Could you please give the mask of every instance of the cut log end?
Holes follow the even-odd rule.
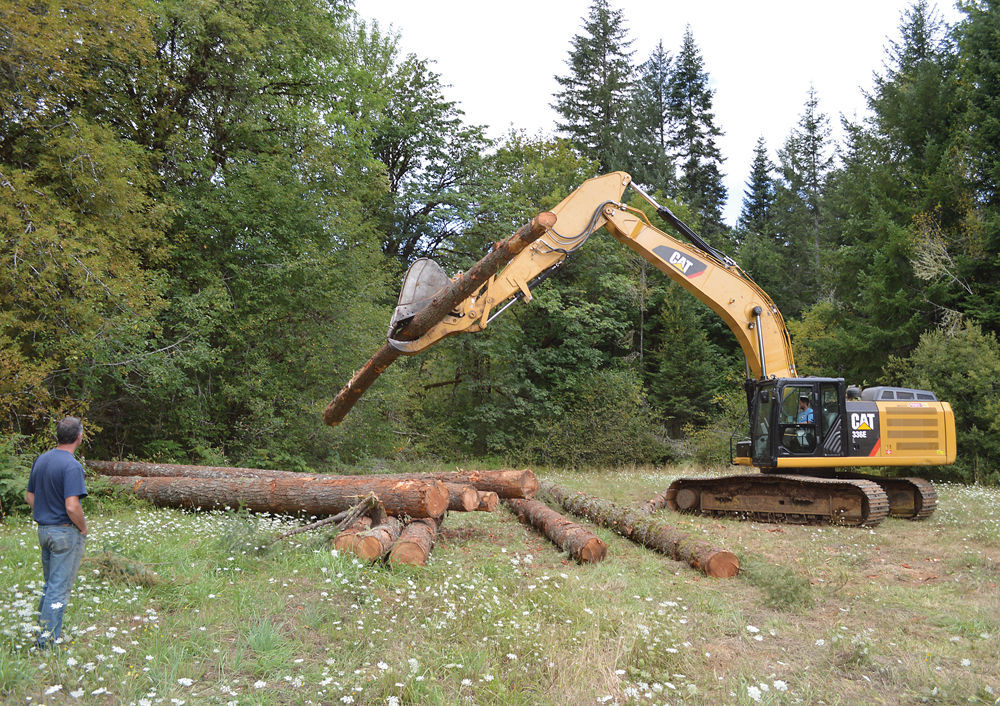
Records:
[[[582,563],[594,563],[602,561],[606,558],[607,548],[605,543],[598,538],[594,538],[587,541],[579,552],[579,561]]]
[[[740,565],[738,557],[733,553],[726,551],[717,551],[708,558],[703,567],[703,571],[709,576],[717,578],[730,578],[736,576],[739,571]]]
[[[499,504],[499,497],[497,493],[489,491],[480,491],[478,494],[478,505],[477,510],[484,512],[492,512],[496,510]]]

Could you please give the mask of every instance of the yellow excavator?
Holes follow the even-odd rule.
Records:
[[[676,511],[777,522],[818,523],[875,526],[889,515],[918,519],[928,517],[936,508],[936,493],[930,482],[919,478],[890,478],[837,469],[867,467],[941,465],[953,463],[956,457],[955,424],[952,408],[929,391],[894,387],[848,388],[842,378],[798,376],[784,319],[771,299],[733,260],[707,243],[668,209],[655,202],[623,172],[613,172],[587,181],[552,210],[558,221],[434,327],[414,341],[393,337],[451,281],[438,265],[430,259],[416,260],[406,275],[388,335],[388,344],[405,355],[418,353],[448,335],[482,330],[500,313],[517,301],[531,302],[533,289],[601,226],[719,314],[737,338],[746,360],[747,412],[731,442],[731,461],[737,465],[757,467],[762,473],[721,477],[678,479],[667,490],[667,505]],[[654,228],[642,211],[621,202],[629,186],[648,202],[688,243]]]

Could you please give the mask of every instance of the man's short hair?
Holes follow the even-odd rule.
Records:
[[[77,417],[67,416],[60,421],[57,425],[56,434],[57,440],[59,444],[70,444],[76,441],[82,432],[82,424],[81,419]]]

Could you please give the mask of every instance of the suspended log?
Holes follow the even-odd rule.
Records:
[[[436,541],[438,530],[442,522],[442,518],[425,518],[412,520],[403,530],[398,539],[391,548],[388,559],[391,563],[421,566],[425,564]]]
[[[590,531],[553,510],[538,500],[510,499],[505,501],[521,521],[528,523],[543,532],[552,542],[580,563],[592,563],[601,561],[605,558],[607,550],[605,543]]]
[[[638,507],[639,511],[650,514],[663,508],[667,503],[667,495],[668,491],[663,491],[648,500]]]
[[[717,548],[682,531],[650,519],[647,514],[635,508],[623,507],[602,499],[565,489],[544,480],[540,485],[542,494],[552,499],[570,512],[616,532],[633,541],[682,561],[710,576],[723,578],[735,576],[739,569],[739,560],[733,553]]]
[[[485,512],[492,512],[497,509],[499,501],[499,497],[496,492],[488,491],[478,491],[478,501],[479,499],[477,510]]]
[[[434,479],[447,483],[458,483],[471,485],[481,492],[495,492],[501,498],[532,498],[538,489],[538,480],[534,472],[529,469],[516,470],[507,469],[503,470],[460,470],[452,472],[437,472],[413,474],[390,474],[375,476],[383,478],[410,479]]]
[[[468,484],[445,482],[449,495],[448,511],[468,512],[475,511],[479,508],[479,493],[475,487]]]
[[[355,546],[358,540],[358,535],[372,527],[372,519],[366,516],[359,518],[353,523],[335,536],[333,540],[333,547],[338,550],[347,552],[348,551],[353,552]]]
[[[369,529],[358,534],[356,542],[353,547],[353,552],[363,559],[370,561],[374,561],[388,553],[392,545],[400,535],[402,528],[402,523],[394,517],[388,517],[384,523],[374,526]]]
[[[510,237],[503,241],[471,268],[451,281],[441,292],[400,331],[394,335],[398,340],[413,341],[426,333],[484,284],[516,255],[555,225],[556,217],[550,211],[539,214]],[[323,414],[323,421],[332,427],[338,425],[361,396],[389,365],[402,354],[387,343],[380,348],[364,366],[356,372],[348,383],[327,406]]]
[[[443,483],[432,480],[397,480],[366,476],[347,476],[322,478],[299,477],[210,479],[157,477],[109,477],[111,481],[129,488],[137,495],[159,506],[211,509],[242,506],[254,511],[282,513],[304,513],[316,515],[332,515],[349,508],[371,492],[382,501],[386,512],[393,515],[404,514],[414,517],[439,516],[447,509],[448,492]]]

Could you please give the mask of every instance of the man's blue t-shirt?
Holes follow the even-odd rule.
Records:
[[[804,410],[800,410],[797,416],[796,421],[798,423],[813,423],[814,421],[813,411],[811,407]]]
[[[87,496],[82,466],[69,451],[58,449],[51,449],[38,457],[33,464],[28,482],[27,491],[34,494],[34,520],[41,525],[51,525],[70,524],[71,520],[65,510],[65,498],[73,496]]]

